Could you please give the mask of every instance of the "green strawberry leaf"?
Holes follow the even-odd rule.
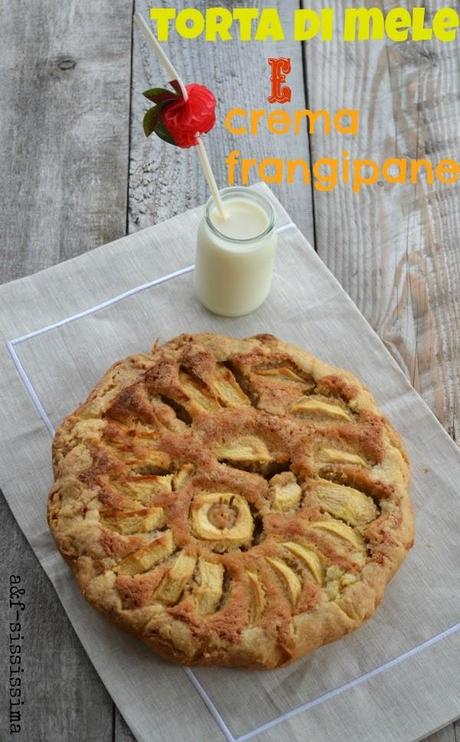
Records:
[[[159,115],[155,128],[155,132],[161,139],[170,144],[176,145],[176,143],[164,125],[164,124]]]
[[[143,92],[143,96],[155,103],[158,103],[177,99],[178,97],[177,93],[173,92],[170,90],[163,88],[152,88]]]
[[[155,130],[159,117],[160,110],[161,110],[159,106],[155,106],[147,111],[143,119],[143,126],[144,132],[146,137],[149,137]]]

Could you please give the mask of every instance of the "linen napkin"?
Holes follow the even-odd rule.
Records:
[[[347,738],[361,742],[415,741],[460,715],[460,497],[460,453],[359,312],[266,186],[258,186],[276,206],[279,242],[272,292],[263,307],[247,317],[227,320],[210,314],[199,304],[193,293],[193,265],[196,231],[203,209],[195,209],[30,277],[0,287],[0,409],[0,484],[14,515],[53,584],[88,655],[138,741],[187,739],[196,740],[275,740],[282,742],[310,739],[319,742]],[[386,591],[385,600],[373,618],[357,632],[284,669],[268,673],[217,668],[185,669],[156,658],[142,643],[106,623],[81,597],[68,568],[55,548],[46,523],[46,497],[52,481],[50,447],[54,427],[82,401],[106,369],[121,357],[150,348],[155,338],[165,341],[181,332],[213,331],[243,337],[266,331],[303,346],[330,363],[350,369],[364,381],[405,440],[413,465],[412,495],[416,512],[416,545]]]

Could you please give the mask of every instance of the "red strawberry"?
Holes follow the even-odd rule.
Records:
[[[148,111],[144,119],[144,131],[148,137],[153,131],[164,140],[182,148],[188,148],[197,144],[197,136],[210,131],[215,123],[215,114],[216,100],[212,92],[204,86],[197,84],[190,84],[186,86],[188,100],[184,101],[176,81],[170,83],[176,91],[175,95],[169,91],[156,89],[143,94],[157,103],[156,107]]]

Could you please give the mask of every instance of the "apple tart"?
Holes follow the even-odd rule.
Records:
[[[112,366],[84,403],[60,425],[53,444],[55,482],[49,496],[48,521],[59,550],[70,565],[86,599],[113,622],[135,634],[161,655],[187,665],[214,665],[277,668],[359,627],[382,600],[385,586],[400,565],[413,542],[413,512],[408,494],[409,462],[399,436],[378,409],[373,397],[352,374],[328,365],[299,348],[265,334],[243,340],[212,334],[182,335],[148,353],[135,355]]]

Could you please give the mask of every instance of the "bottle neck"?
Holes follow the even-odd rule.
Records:
[[[271,235],[275,227],[275,216],[273,208],[269,200],[254,190],[238,187],[232,187],[220,191],[225,210],[225,219],[219,212],[213,199],[209,200],[206,206],[205,218],[209,230],[221,241],[236,245],[249,247],[253,244],[257,243]]]

